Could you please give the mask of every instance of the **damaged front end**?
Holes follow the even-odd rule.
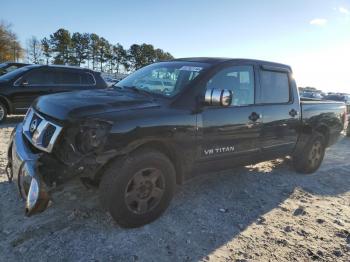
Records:
[[[47,208],[50,201],[50,194],[61,185],[73,178],[79,176],[83,182],[92,182],[96,179],[96,175],[108,160],[115,156],[115,151],[106,152],[103,150],[112,124],[103,121],[95,120],[86,120],[79,123],[75,123],[63,129],[61,125],[31,109],[30,108],[22,124],[18,125],[11,136],[11,140],[8,155],[8,173],[9,177],[16,181],[20,195],[26,202],[25,210],[27,217],[40,212]]]
[[[8,171],[10,176],[16,183],[20,196],[26,201],[25,208],[25,212],[27,216],[43,211],[47,208],[49,201],[49,195],[46,186],[43,182],[43,180],[38,170],[40,154],[34,153],[30,150],[24,139],[22,131],[23,129],[23,125],[19,124],[12,136],[9,148]]]

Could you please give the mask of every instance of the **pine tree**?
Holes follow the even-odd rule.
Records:
[[[53,63],[56,64],[70,64],[71,60],[71,42],[72,44],[71,37],[69,31],[61,28],[61,29],[57,30],[54,34],[50,35],[50,41],[52,45],[52,51],[56,53],[55,54]]]
[[[86,33],[82,34],[78,32],[74,32],[76,33],[73,33],[71,41],[72,45],[71,64],[81,66],[81,64],[85,62],[85,61],[88,57],[89,45],[89,34]]]
[[[95,70],[97,59],[97,57],[99,46],[100,37],[96,34],[93,33],[89,35],[89,40],[90,38],[89,45],[89,50],[90,56],[92,60],[92,69]]]
[[[109,43],[105,38],[101,37],[99,40],[98,44],[97,61],[99,62],[100,66],[100,71],[102,72],[104,71],[103,68],[104,63],[108,61],[108,58],[110,54],[109,52],[110,48],[110,44]]]
[[[127,56],[127,52],[123,47],[121,44],[118,43],[112,47],[112,58],[116,71],[117,75],[120,71],[120,66],[122,65],[125,67],[128,57]]]
[[[45,36],[41,41],[41,45],[43,56],[44,56],[46,61],[46,65],[48,65],[51,57],[52,57],[51,42],[50,44],[49,38],[48,40]]]

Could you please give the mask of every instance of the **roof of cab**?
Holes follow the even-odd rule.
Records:
[[[212,64],[213,65],[228,62],[251,62],[260,64],[264,65],[281,67],[291,69],[291,67],[290,66],[285,64],[267,61],[251,59],[233,58],[229,58],[211,57],[192,57],[188,58],[180,58],[172,60],[174,61],[182,61],[195,62]]]
[[[44,65],[36,64],[32,64],[25,67],[30,68],[36,68],[40,67],[55,68],[63,68],[79,70],[89,71],[93,71],[93,70],[86,68],[84,68],[76,66],[59,65]]]

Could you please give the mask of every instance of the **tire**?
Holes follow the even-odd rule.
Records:
[[[7,113],[7,107],[5,106],[6,105],[0,102],[0,124],[6,121],[8,111]]]
[[[320,166],[323,160],[325,153],[326,145],[325,138],[321,133],[316,133],[312,135],[309,141],[306,145],[304,149],[298,156],[294,156],[293,160],[295,169],[298,172],[304,174],[310,174],[315,172]]]
[[[128,228],[138,227],[150,223],[158,218],[167,208],[173,196],[176,183],[175,170],[170,160],[163,154],[157,151],[151,150],[139,150],[128,157],[123,161],[115,161],[106,169],[99,188],[99,195],[102,206],[106,208],[114,219],[120,226]]]

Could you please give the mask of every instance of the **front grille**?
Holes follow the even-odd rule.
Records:
[[[49,144],[53,135],[54,135],[56,129],[57,128],[51,125],[49,125],[46,131],[43,136],[42,142],[44,147],[47,147]]]
[[[23,133],[29,141],[33,146],[39,149],[47,152],[51,152],[56,141],[62,129],[63,128],[48,120],[32,109],[29,109],[23,123]]]

